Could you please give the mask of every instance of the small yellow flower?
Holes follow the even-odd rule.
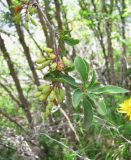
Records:
[[[118,111],[118,112],[123,113],[127,114],[126,115],[129,119],[130,121],[131,119],[131,98],[130,98],[126,100],[121,104],[120,103],[120,107]]]

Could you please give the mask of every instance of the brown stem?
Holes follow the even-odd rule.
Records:
[[[33,61],[31,57],[29,48],[26,43],[23,31],[20,25],[15,23],[14,21],[14,24],[16,28],[17,33],[19,37],[19,40],[23,48],[24,52],[25,55],[27,60],[33,76],[34,80],[34,82],[37,86],[40,85],[39,79],[35,68],[34,65]],[[14,16],[14,11],[12,7],[11,6],[13,5],[12,0],[7,0],[8,5],[11,13],[12,17]]]
[[[61,13],[60,9],[60,5],[59,0],[54,0],[56,11],[55,13],[58,26],[58,29],[61,30],[63,29],[62,24],[61,16],[60,13]]]
[[[4,111],[0,109],[0,114],[9,120],[9,121],[14,123],[21,129],[25,132],[27,131],[14,119],[8,115],[9,114]]]
[[[45,22],[41,13],[41,11],[40,13],[38,9],[38,16],[40,20],[40,21],[44,34],[46,38],[47,47],[52,48],[53,44],[52,39],[52,35],[50,35],[50,31],[49,31]],[[44,2],[45,4],[45,13],[48,17],[49,16],[48,13],[49,7],[48,9],[49,3],[49,2],[45,0]]]
[[[121,20],[121,26],[122,24],[121,29],[121,35],[123,40],[122,43],[122,48],[121,63],[121,67],[120,80],[119,84],[124,87],[126,80],[126,78],[127,64],[126,59],[127,49],[125,41],[126,41],[126,32],[125,28],[126,24],[125,17],[123,15],[125,11],[126,7],[126,5],[125,0],[121,0],[121,5],[120,7],[117,0],[116,3],[119,13]]]
[[[44,56],[43,51],[35,39],[30,31],[26,29],[26,30],[35,44],[41,53],[42,56]]]
[[[16,99],[16,98],[12,93],[4,84],[0,82],[0,85],[9,95],[16,103],[16,105],[17,103],[19,107],[21,104],[19,101],[19,100]]]
[[[37,2],[33,4],[33,5],[37,7],[38,12],[42,15],[49,29],[52,34],[53,40],[54,49],[57,53],[58,52],[57,41],[57,34],[54,30],[54,29],[50,23],[48,19],[42,10],[38,3]]]
[[[110,70],[109,74],[110,72],[109,79],[110,77],[110,82],[111,84],[115,84],[115,76],[114,61],[113,51],[112,40],[111,36],[112,28],[112,24],[110,18],[108,17],[105,21],[105,28],[107,36],[107,49],[109,61],[109,66],[110,64],[109,68]],[[108,15],[111,15],[113,10],[113,5],[114,3],[113,2],[115,1],[111,0],[110,1],[110,9],[108,12],[106,6],[106,1],[104,0],[102,0],[103,6],[103,12]]]
[[[107,75],[109,75],[109,68],[108,63],[108,59],[105,46],[104,41],[103,33],[102,33],[100,20],[97,18],[97,13],[98,13],[95,2],[93,1],[95,0],[93,0],[91,1],[94,8],[94,11],[96,15],[96,19],[98,23],[97,24],[97,30],[94,29],[94,33],[95,32],[101,46],[103,54],[105,61],[106,68],[107,72]],[[107,78],[108,80],[108,77]]]
[[[7,51],[6,47],[5,46],[4,40],[2,38],[0,34],[0,50],[1,50],[6,61],[10,71],[10,73],[15,83],[16,88],[19,96],[20,101],[22,105],[21,106],[23,109],[25,113],[27,118],[30,125],[31,127],[32,122],[32,118],[31,113],[29,109],[29,105],[23,93],[23,92],[19,79],[15,70],[14,65],[8,52]]]

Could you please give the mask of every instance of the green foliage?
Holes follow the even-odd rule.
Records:
[[[93,120],[93,107],[88,98],[86,97],[88,96],[84,96],[83,101],[84,114],[84,118],[85,124],[88,124],[86,125],[90,126]]]
[[[101,93],[108,94],[115,94],[122,93],[126,93],[130,92],[126,89],[120,87],[109,85],[105,86],[101,86],[98,88],[92,90],[91,93],[98,94],[103,94]]]
[[[100,99],[97,103],[97,110],[99,114],[105,116],[107,113],[107,108],[105,103],[103,99]]]
[[[79,42],[79,40],[77,39],[73,39],[73,38],[66,35],[61,39],[64,41],[64,42],[71,46],[74,46],[78,44]]]
[[[95,71],[91,72],[93,73],[90,82],[88,82],[89,74],[89,64],[83,59],[79,56],[77,56],[74,61],[74,64],[75,68],[79,74],[82,81],[81,80],[81,84],[78,84],[74,81],[76,80],[67,74],[62,73],[62,72],[57,70],[57,69],[52,72],[53,71],[49,71],[49,72],[44,78],[53,82],[65,83],[66,84],[74,88],[76,88],[73,93],[72,98],[72,102],[74,107],[77,108],[80,104],[83,106],[84,110],[84,120],[88,125],[88,126],[92,123],[93,117],[93,109],[94,105],[98,105],[98,106],[97,110],[99,114],[104,115],[108,114],[107,113],[106,105],[104,102],[104,100],[99,99],[96,95],[119,93],[125,93],[129,92],[129,91],[120,87],[109,85],[103,86],[99,84],[96,83],[96,75]],[[38,63],[42,61],[43,64],[44,57],[42,60],[42,58],[39,60],[37,60],[37,64]],[[44,100],[46,100],[45,94],[44,96]],[[43,97],[41,97],[41,100],[43,100]],[[56,97],[53,97],[53,101],[55,98]],[[98,100],[98,104],[97,103],[96,100],[97,102]],[[82,101],[82,105],[81,103]]]
[[[93,73],[92,78],[89,85],[88,84],[88,88],[92,87],[95,83],[96,81],[96,72],[94,70]]]
[[[69,85],[74,88],[75,87],[77,87],[77,82],[76,84],[75,79],[68,75],[64,74],[60,74],[58,78],[54,78],[54,80],[52,81],[56,81],[68,84]]]
[[[89,75],[89,66],[87,62],[85,62],[85,60],[78,56],[77,56],[74,61],[75,67],[79,74],[80,74],[82,82],[82,88],[78,88],[81,87],[78,85],[78,87],[76,90],[74,90],[72,97],[72,101],[73,105],[75,108],[78,107],[82,99],[82,104],[84,108],[84,115],[86,123],[92,124],[91,123],[93,119],[93,109],[94,103],[97,107],[97,110],[99,114],[104,115],[108,114],[107,113],[106,105],[104,101],[105,100],[99,99],[101,98],[96,95],[109,94],[128,93],[129,91],[120,87],[110,85],[102,86],[101,85],[96,83],[96,75],[94,70],[93,73],[90,83],[89,81],[89,85],[87,82]]]
[[[65,43],[73,47],[74,46],[78,44],[79,44],[79,39],[75,39],[70,36],[69,33],[72,32],[68,30],[66,31],[60,32],[59,39],[62,43]]]
[[[118,8],[122,10],[121,2],[116,2],[112,8],[113,12],[109,14],[111,10],[110,5],[106,0],[106,14],[101,1],[95,1],[79,0],[78,3],[73,3],[78,6],[70,11],[66,5],[61,1],[60,8],[60,15],[63,29],[60,30],[54,27],[59,25],[59,14],[52,1],[39,1],[42,6],[42,10],[52,24],[54,30],[50,30],[50,26],[47,22],[41,23],[40,17],[36,14],[38,8],[31,5],[26,0],[19,1],[17,0],[12,0],[13,5],[9,7],[14,8],[13,18],[5,5],[0,17],[1,19],[2,37],[4,38],[7,49],[11,55],[9,56],[13,59],[15,66],[16,74],[20,80],[24,95],[29,103],[29,108],[33,118],[34,126],[38,135],[35,138],[34,130],[27,126],[25,113],[21,105],[19,106],[14,102],[6,91],[0,88],[0,108],[5,111],[9,116],[18,121],[19,124],[27,130],[27,134],[17,127],[17,125],[9,120],[1,114],[0,119],[1,132],[0,137],[3,142],[2,131],[7,132],[11,130],[18,135],[22,135],[25,139],[30,139],[35,142],[39,139],[38,143],[43,146],[48,160],[77,160],[80,155],[83,159],[87,157],[95,160],[99,159],[106,160],[116,159],[127,160],[131,157],[129,140],[131,131],[130,122],[119,114],[117,112],[118,104],[129,96],[130,82],[130,75],[131,71],[130,66],[130,38],[128,34],[129,27],[130,6],[127,6],[130,2],[126,2],[126,8],[120,14]],[[110,53],[108,50],[110,44],[112,45],[114,62],[114,66],[116,74],[116,84],[119,85],[119,77],[121,70],[120,56],[122,55],[123,45],[127,45],[125,53],[127,57],[127,71],[124,75],[124,86],[129,89],[125,89],[118,86],[109,85],[108,77],[110,79]],[[34,64],[38,70],[38,76],[42,85],[36,87],[34,84],[34,75],[32,76],[27,68],[25,59],[22,59],[24,52],[21,48],[22,44],[28,51],[28,45],[31,55],[27,55],[34,60],[35,54],[41,56]],[[10,72],[4,63],[6,59],[0,58],[1,67],[0,71],[1,81],[5,83],[13,95],[19,100],[15,86],[10,76]],[[22,156],[20,156],[13,150],[2,148],[0,145],[0,159],[7,159],[12,160],[16,159],[23,160]],[[22,30],[25,39],[24,43],[22,37],[15,37],[15,33],[10,29],[12,25],[12,18],[15,23],[20,25],[20,27],[24,26],[27,31],[30,31],[30,36]],[[9,38],[12,43],[15,38],[17,42],[19,38],[21,45],[15,44],[14,51],[7,40],[8,33],[4,32],[3,27],[4,23],[9,24],[9,28],[5,26],[5,31],[11,31],[14,35]],[[52,48],[43,47],[43,42],[41,28],[43,28],[47,43]],[[122,30],[124,27],[120,18],[124,18],[127,29],[125,39],[122,36]],[[68,21],[73,16],[74,27],[70,28]],[[105,78],[104,83],[100,81],[97,81],[102,78]],[[17,65],[16,61],[21,64],[22,68]],[[62,109],[66,112],[63,115],[60,109]],[[104,64],[107,59],[108,67]],[[103,75],[99,75],[99,68]],[[111,38],[111,43],[108,42],[108,38]],[[56,42],[55,46],[51,41]],[[35,72],[35,67],[31,69]],[[71,89],[69,94],[68,87]],[[13,135],[9,134],[10,139]],[[69,3],[68,1],[64,1],[64,3]],[[109,23],[112,28],[109,29]],[[57,31],[54,37],[54,31]],[[81,57],[77,51],[80,51]],[[106,52],[103,54],[104,48]],[[37,90],[36,94],[33,90]],[[108,33],[111,36],[107,37]],[[82,39],[81,44],[79,39]],[[32,147],[34,149],[34,143]],[[14,148],[16,146],[10,146]],[[78,43],[79,45],[75,48]],[[22,57],[20,56],[22,52]]]
[[[86,64],[85,62],[81,57],[77,56],[75,59],[74,63],[75,65],[76,70],[78,71],[84,84],[86,83],[88,76],[89,69]]]
[[[79,89],[75,89],[77,90],[74,90],[72,97],[72,103],[75,108],[79,106],[82,96],[82,91]]]

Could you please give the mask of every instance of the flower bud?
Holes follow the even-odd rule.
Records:
[[[57,65],[57,63],[54,63],[50,66],[53,71],[56,69]]]
[[[41,94],[41,92],[37,92],[34,94],[34,98],[36,98],[40,96]]]
[[[40,85],[38,88],[41,92],[45,86],[45,84]]]
[[[53,106],[53,103],[51,102],[50,101],[46,107],[47,108],[50,110]]]
[[[65,93],[63,89],[55,88],[54,91],[55,91],[58,103],[62,103],[65,96]]]
[[[37,64],[41,64],[45,62],[46,59],[43,57],[42,57],[36,60],[36,62]]]
[[[47,53],[52,53],[54,51],[50,48],[46,48],[46,46],[43,50]]]
[[[44,63],[45,67],[49,65],[51,61],[52,60],[48,60]]]
[[[71,65],[71,61],[70,61],[65,57],[63,57],[63,61],[65,65],[66,66],[67,66]]]
[[[42,93],[49,93],[51,89],[51,86],[49,85],[45,85],[47,86],[43,86],[42,91]]]
[[[64,90],[60,89],[59,91],[59,95],[57,95],[57,97],[58,103],[62,103],[64,99],[65,95],[65,94]]]
[[[50,62],[52,61],[48,60],[40,66],[37,66],[36,69],[38,70],[42,70],[43,69],[50,64]]]
[[[55,91],[53,90],[50,95],[50,100],[51,102],[55,100]]]
[[[24,25],[25,29],[28,30],[29,29],[29,25],[27,21]]]
[[[47,96],[48,95],[44,94],[40,96],[39,99],[41,101],[45,101],[47,97]]]
[[[43,64],[41,65],[36,67],[37,70],[41,70],[46,67],[45,66],[44,64]]]
[[[47,58],[52,60],[56,58],[56,55],[52,53],[53,54],[48,55],[50,56]]]
[[[44,113],[44,118],[47,119],[50,113],[50,111],[52,108],[53,107],[53,103],[51,102],[49,102],[46,107],[46,111]]]
[[[65,96],[65,93],[63,89],[60,89],[60,95],[63,100]]]
[[[46,110],[44,113],[44,119],[47,119],[49,117],[50,111],[47,107]]]

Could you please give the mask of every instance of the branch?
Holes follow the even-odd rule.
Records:
[[[79,137],[76,132],[76,131],[69,118],[65,111],[61,108],[60,107],[60,112],[64,115],[68,122],[71,129],[74,133],[78,142],[80,141],[79,138]]]
[[[35,44],[40,51],[43,56],[44,56],[43,53],[42,49],[41,48],[33,36],[29,30],[25,28],[28,33]]]
[[[45,22],[47,25],[49,29],[52,34],[54,47],[54,50],[57,54],[58,52],[57,39],[58,32],[57,34],[56,32],[52,26],[48,19],[42,10],[40,6],[36,0],[32,0],[31,4],[32,6],[37,7],[38,12],[42,15],[44,20],[45,20]]]
[[[11,92],[5,85],[0,82],[0,85],[9,95],[16,103],[17,104],[20,106],[21,104]]]
[[[18,123],[18,122],[8,115],[9,114],[4,111],[0,109],[0,114],[6,118],[10,121],[17,125],[17,126],[25,132],[27,131]]]

